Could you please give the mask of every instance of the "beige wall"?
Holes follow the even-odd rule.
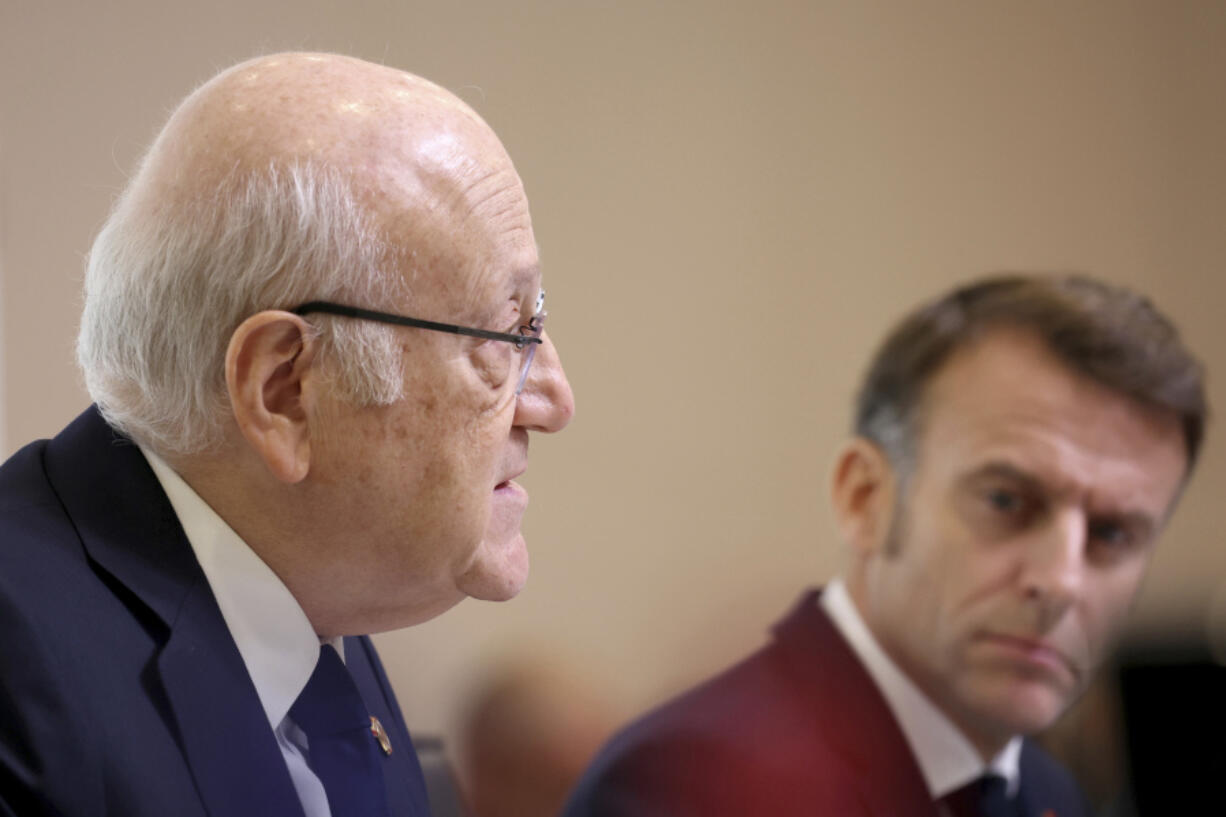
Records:
[[[283,0],[77,3],[6,0],[0,6],[0,237],[3,451],[54,432],[86,404],[71,358],[82,254],[142,148],[179,97],[218,68],[256,52],[293,47],[343,51],[424,73],[470,100],[502,135],[528,186],[550,294],[551,324],[578,397],[578,418],[562,437],[536,439],[529,478],[533,578],[522,597],[504,606],[469,602],[429,624],[381,638],[384,654],[412,726],[449,730],[459,698],[495,656],[527,650],[559,651],[589,666],[623,707],[639,709],[751,647],[802,586],[828,578],[839,561],[825,498],[827,466],[845,427],[855,376],[886,325],[916,300],[983,270],[1079,268],[1144,288],[1173,314],[1216,372],[1226,369],[1224,298],[1226,6],[1213,2],[694,2],[311,2]],[[1196,600],[1226,578],[1216,494],[1225,478],[1222,435],[1214,428],[1199,476],[1160,551],[1144,601],[1144,615]],[[1212,389],[1216,405],[1226,406],[1220,377]]]

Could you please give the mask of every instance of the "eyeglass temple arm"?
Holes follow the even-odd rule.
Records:
[[[461,335],[513,343],[518,347],[528,344],[539,344],[544,341],[540,338],[519,334],[503,333],[414,318],[322,301],[312,301],[289,310],[294,314],[303,315],[310,313],[325,313],[392,324],[445,332]]]

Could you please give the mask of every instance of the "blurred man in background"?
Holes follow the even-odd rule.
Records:
[[[1116,636],[1199,450],[1207,410],[1200,366],[1183,346],[1174,327],[1141,296],[1086,277],[1004,276],[960,288],[908,315],[890,334],[869,368],[856,404],[855,436],[837,457],[831,486],[835,516],[851,555],[848,569],[821,591],[809,592],[775,629],[773,642],[750,658],[630,727],[607,746],[573,796],[565,815],[865,815],[1065,817],[1088,814],[1072,777],[1025,737],[1049,726],[1083,689]]]
[[[515,481],[527,468],[529,432],[563,429],[574,410],[570,387],[546,334],[538,254],[522,184],[496,135],[465,103],[423,78],[334,54],[281,54],[233,66],[190,95],[170,118],[104,226],[89,257],[78,355],[94,405],[54,439],[27,445],[0,470],[0,752],[0,813],[180,817],[212,815],[427,815],[424,782],[398,707],[367,633],[414,625],[469,597],[498,600],[514,597],[527,578],[528,560],[520,525],[528,496]]]

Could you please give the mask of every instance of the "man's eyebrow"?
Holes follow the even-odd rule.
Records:
[[[517,268],[511,272],[511,282],[514,288],[518,289],[524,287],[534,284],[540,278],[541,272],[541,268],[539,264],[535,264],[529,266]]]
[[[988,479],[1000,479],[1020,484],[1028,490],[1040,493],[1048,493],[1043,483],[1036,475],[1008,461],[998,460],[985,463],[972,471],[964,475],[960,482],[965,484]]]

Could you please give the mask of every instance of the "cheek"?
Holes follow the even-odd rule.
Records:
[[[512,344],[498,341],[486,341],[474,349],[469,358],[473,369],[484,386],[493,392],[502,392],[513,375],[512,371],[514,362],[517,358],[517,352]]]
[[[906,623],[933,647],[933,660],[943,663],[956,660],[969,637],[995,616],[1010,592],[1008,554],[997,552],[978,552],[971,542],[943,536],[939,541],[927,542],[930,546],[919,568],[909,577],[911,601],[900,609]]]
[[[490,389],[482,380],[473,378],[466,382],[454,383],[449,390],[436,392],[420,405],[409,434],[415,438],[415,450],[421,452],[440,473],[435,476],[467,481],[473,479],[476,471],[490,470],[501,454],[503,445],[509,436],[515,401],[509,389]]]
[[[439,445],[436,457],[440,472],[439,479],[446,485],[457,520],[467,530],[484,529],[489,521],[495,485],[506,476],[508,442],[510,435],[512,411],[508,410],[477,415],[465,426],[458,428],[453,420],[438,427],[436,439]]]
[[[965,553],[959,562],[949,565],[945,580],[957,586],[952,603],[956,615],[962,619],[981,620],[1003,606],[1014,606],[1017,602],[1018,592],[1015,586],[1015,575],[1018,569],[1016,556],[1004,547],[981,552],[973,551]]]
[[[939,621],[947,627],[946,620],[959,614],[961,610],[974,604],[982,581],[976,574],[976,565],[958,538],[941,526],[926,527],[917,525],[901,546],[900,560],[911,563],[906,576],[907,587],[906,592],[912,599],[911,605],[935,624]]]
[[[445,378],[434,378],[418,396],[413,411],[402,415],[403,455],[408,468],[417,463],[423,497],[428,500],[435,525],[446,525],[458,545],[475,537],[488,523],[495,482],[501,478],[516,402],[509,386],[501,389],[492,386],[501,378],[504,383],[509,344],[492,342],[478,347],[478,353],[453,360]]]
[[[945,617],[961,628],[973,626],[973,621],[1008,597],[1012,591],[1012,577],[1017,567],[1018,549],[1005,542],[985,540],[951,501],[937,504],[943,509],[941,513],[932,515],[929,527],[922,532],[929,556],[926,562],[926,574],[920,579],[930,584],[929,592],[939,595]]]

